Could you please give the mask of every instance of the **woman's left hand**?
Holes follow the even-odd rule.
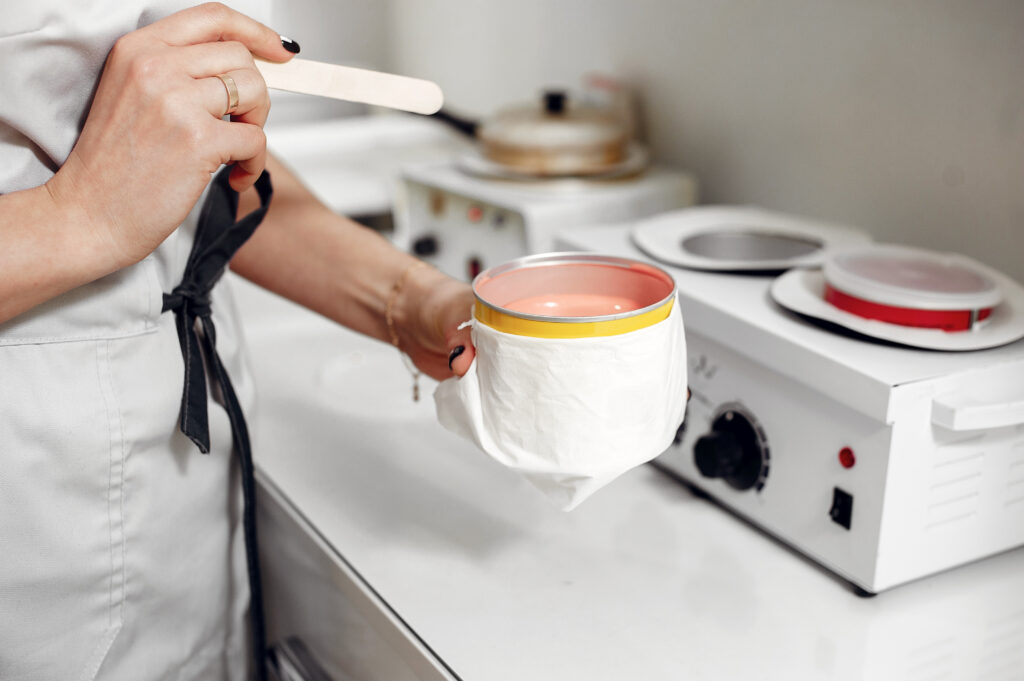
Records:
[[[399,339],[399,346],[422,372],[440,381],[454,375],[463,376],[469,368],[475,355],[470,335],[470,328],[458,329],[460,325],[471,318],[474,299],[470,286],[447,276],[432,267],[414,265],[396,301],[403,309],[396,314],[396,329]]]

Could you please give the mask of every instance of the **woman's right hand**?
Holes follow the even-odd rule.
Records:
[[[46,186],[61,208],[81,217],[116,262],[114,269],[139,261],[155,249],[185,218],[220,165],[235,162],[230,184],[239,192],[251,186],[263,170],[267,151],[263,128],[270,106],[266,85],[254,64],[253,55],[281,63],[294,56],[282,46],[280,36],[269,28],[216,2],[181,11],[122,37],[111,50],[81,135],[66,162]],[[228,74],[237,86],[239,103],[229,122],[222,119],[228,104],[227,88],[217,75]]]

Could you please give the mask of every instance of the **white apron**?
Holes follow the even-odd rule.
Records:
[[[177,428],[183,378],[183,363],[172,313],[161,314],[162,295],[178,283],[191,247],[197,208],[180,228],[143,262],[63,295],[0,326],[0,680],[243,679],[249,671],[246,613],[248,601],[237,467],[232,464],[230,427],[223,409],[210,399],[211,454],[203,456]],[[0,26],[0,193],[36,186],[47,180],[69,153],[107,52],[118,36],[178,9],[177,3],[69,2],[61,0],[16,0],[5,5]],[[251,414],[252,384],[241,358],[240,338],[230,294],[223,283],[214,290],[212,303],[218,333],[217,346],[244,408]]]

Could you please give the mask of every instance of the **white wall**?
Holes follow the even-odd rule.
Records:
[[[387,30],[385,23],[388,17],[388,6],[386,0],[273,0],[270,25],[276,30],[298,42],[301,48],[300,56],[304,58],[367,68],[384,69],[388,60]],[[365,112],[365,107],[337,101],[275,92],[270,122],[275,124],[346,115]]]
[[[449,106],[471,114],[484,115],[504,104],[531,98],[546,84],[575,85],[584,71],[606,71],[636,84],[642,96],[650,141],[658,158],[688,167],[702,179],[704,202],[742,202],[864,226],[880,238],[966,252],[1024,280],[1024,2],[1013,0],[817,0],[677,0],[390,0],[387,27],[390,69],[436,79],[445,89]]]

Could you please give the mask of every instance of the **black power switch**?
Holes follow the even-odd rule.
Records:
[[[829,515],[834,522],[849,530],[851,527],[853,503],[853,496],[847,492],[835,486],[833,493],[833,498],[831,507],[829,511]]]

